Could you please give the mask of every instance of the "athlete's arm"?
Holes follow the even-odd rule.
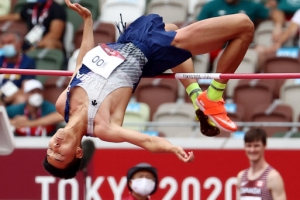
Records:
[[[83,58],[87,52],[93,48],[94,48],[94,44],[93,25],[93,21],[91,12],[86,8],[77,3],[71,3],[70,0],[65,0],[66,3],[68,7],[75,11],[82,17],[84,21],[83,34],[82,40],[78,56],[76,62],[76,68],[73,74],[72,78],[73,78],[81,66]]]
[[[236,192],[236,200],[239,200],[240,198],[240,190],[239,192],[242,177],[243,171],[240,171],[237,176]]]
[[[99,129],[98,130],[96,126],[94,130],[96,135],[100,135],[98,137],[102,140],[110,142],[127,142],[148,150],[154,153],[174,153],[181,161],[186,162],[190,162],[194,160],[193,152],[189,152],[188,154],[184,151],[182,147],[176,146],[172,144],[164,138],[154,136],[150,136],[139,132],[121,127],[117,125],[111,124],[104,128]]]
[[[284,187],[284,183],[282,178],[278,171],[277,171],[273,169],[269,174],[268,176],[267,183],[269,189],[271,193],[274,200],[286,200],[286,195]]]

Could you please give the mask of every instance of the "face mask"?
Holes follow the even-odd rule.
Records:
[[[146,196],[150,194],[154,189],[155,185],[155,182],[153,180],[145,178],[140,178],[136,179],[132,179],[131,189],[136,193],[142,196]]]
[[[11,58],[9,57],[14,57],[17,53],[17,52],[14,45],[10,44],[6,44],[8,45],[4,45],[2,48],[3,52],[3,56],[6,57]]]
[[[36,93],[31,95],[30,94],[28,101],[28,102],[31,106],[38,107],[43,103],[43,96],[40,94]]]

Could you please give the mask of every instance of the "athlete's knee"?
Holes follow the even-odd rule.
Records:
[[[179,29],[177,25],[173,24],[165,24],[165,29],[166,31],[177,30]]]
[[[255,31],[254,25],[250,18],[245,14],[241,13],[239,13],[237,18],[238,19],[238,23],[237,23],[239,28],[241,31],[243,36],[251,39],[252,40],[254,33],[254,29]]]

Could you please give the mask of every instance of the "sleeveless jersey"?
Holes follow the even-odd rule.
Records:
[[[70,93],[71,89],[77,86],[83,88],[86,92],[89,99],[88,116],[87,136],[93,136],[94,118],[101,104],[108,95],[115,90],[122,87],[129,87],[134,89],[137,85],[139,80],[142,73],[142,69],[147,61],[146,57],[143,54],[138,48],[131,43],[125,44],[109,44],[108,46],[112,49],[116,50],[122,54],[122,55],[127,59],[117,67],[111,74],[107,79],[98,74],[93,71],[87,66],[83,64],[68,86],[64,118],[67,123],[69,120],[70,98]]]
[[[260,177],[254,180],[249,180],[247,176],[249,169],[249,168],[245,170],[242,176],[240,188],[240,200],[271,200],[273,199],[271,194],[267,186],[267,177],[272,168],[270,165],[262,174]]]

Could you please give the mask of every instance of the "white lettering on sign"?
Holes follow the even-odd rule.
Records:
[[[194,199],[195,200],[201,200],[201,189],[209,190],[213,189],[209,195],[204,199],[210,200],[214,199],[218,199],[233,200],[233,190],[236,190],[232,187],[237,184],[237,180],[234,176],[226,180],[224,188],[221,180],[217,177],[209,177],[204,181],[203,188],[201,188],[201,183],[199,179],[195,177],[186,177],[182,182],[180,188],[178,187],[179,183],[174,177],[168,176],[164,177],[160,180],[158,188],[163,189],[169,188],[168,190],[162,199],[165,200],[170,200],[175,198],[177,192],[181,192],[181,199],[184,200]],[[113,200],[121,200],[123,194],[126,188],[127,181],[125,175],[118,182],[114,176],[103,177],[105,176],[98,176],[92,183],[92,178],[88,176],[86,179],[86,200],[102,200],[99,190],[104,182],[106,181],[111,189],[111,191],[114,196]],[[71,179],[67,180],[59,180],[58,185],[58,191],[57,198],[51,197],[55,199],[64,200],[66,199],[66,186],[69,185],[71,186],[71,193],[72,199],[76,200],[79,199],[79,185],[77,179]],[[35,176],[35,183],[41,184],[41,190],[42,200],[50,200],[50,184],[55,184],[55,178],[51,176]],[[223,188],[224,190],[224,197],[220,196]],[[192,194],[189,193],[192,191]]]
[[[98,177],[97,178],[94,182],[93,184],[92,181],[91,177],[87,177],[86,180],[86,187],[87,189],[86,200],[101,200],[100,193],[99,195],[98,191],[102,184],[104,180],[104,177],[102,176]]]
[[[79,192],[78,193],[79,189],[78,183],[76,179],[70,179],[66,180],[60,180],[58,186],[58,200],[65,200],[66,198],[65,192],[66,190],[66,186],[69,185],[71,186],[71,194],[72,198],[70,199],[74,200],[78,200]]]
[[[121,200],[122,198],[122,194],[124,190],[127,183],[127,181],[126,177],[122,177],[119,184],[117,184],[115,178],[113,176],[109,176],[107,179],[110,186],[114,195],[114,200]]]
[[[200,183],[198,179],[194,177],[186,177],[182,183],[182,200],[189,200],[189,187],[192,186],[193,190],[193,199],[196,200],[200,199]]]
[[[160,181],[159,188],[165,189],[168,185],[170,185],[170,189],[169,190],[163,198],[163,200],[169,200],[173,198],[173,197],[176,193],[178,189],[178,185],[176,179],[172,177],[165,177]]]
[[[237,182],[237,178],[235,177],[231,177],[233,178],[230,178],[226,181],[225,186],[225,200],[232,200],[233,198],[232,191],[232,187],[235,186],[236,186]]]
[[[222,190],[222,184],[220,180],[221,179],[219,179],[215,177],[211,177],[207,179],[206,180],[204,183],[204,188],[206,189],[210,189],[212,185],[213,187],[214,185],[214,189],[207,199],[208,200],[213,200],[218,198]]]
[[[42,193],[41,200],[49,200],[49,184],[55,183],[55,178],[51,176],[36,176],[35,179],[35,183],[40,184],[41,184],[42,189],[41,187]]]

